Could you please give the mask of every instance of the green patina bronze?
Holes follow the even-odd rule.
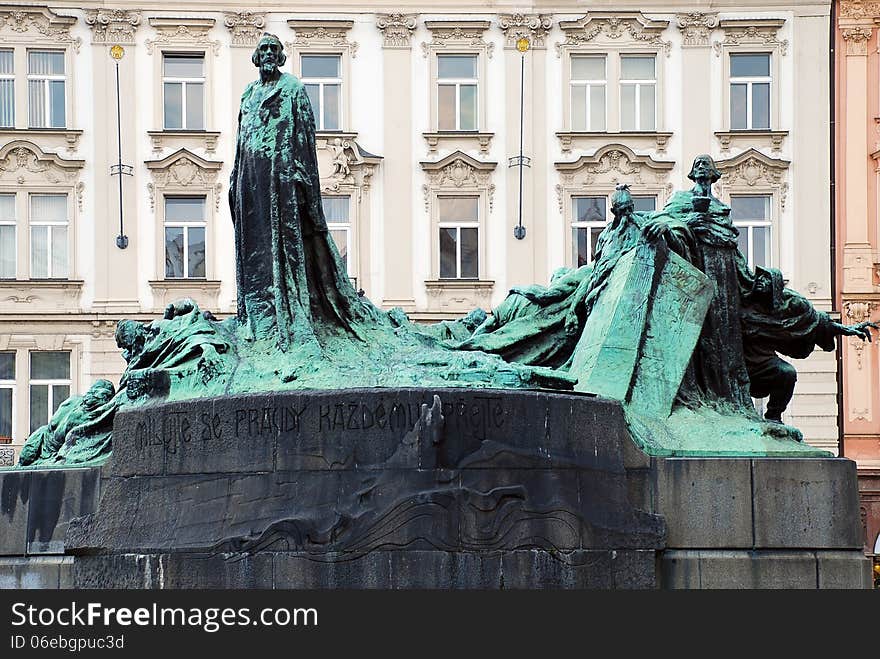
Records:
[[[412,323],[399,308],[385,312],[354,291],[327,227],[322,208],[311,104],[300,80],[279,70],[285,59],[279,39],[264,34],[252,56],[261,78],[247,86],[241,100],[237,149],[230,185],[230,207],[234,224],[238,316],[220,322],[189,299],[169,305],[162,319],[145,324],[123,319],[115,335],[127,364],[117,393],[108,381],[99,381],[84,395],[64,402],[48,424],[31,435],[21,453],[21,467],[97,464],[110,454],[113,415],[120,409],[157,402],[261,391],[366,387],[475,387],[573,390],[615,398],[623,403],[632,434],[642,448],[651,455],[817,455],[780,416],[793,393],[793,369],[776,354],[805,358],[814,348],[833,349],[836,335],[846,334],[870,340],[869,322],[850,327],[836,323],[782,283],[781,272],[767,269],[750,270],[737,248],[737,231],[730,219],[730,208],[712,195],[711,185],[720,175],[708,155],[694,160],[692,190],[675,193],[664,209],[651,213],[636,213],[626,185],[612,196],[613,220],[600,237],[592,265],[557,271],[548,286],[515,287],[490,316],[478,309],[461,319],[425,326]],[[771,396],[766,420],[759,417],[750,398]]]

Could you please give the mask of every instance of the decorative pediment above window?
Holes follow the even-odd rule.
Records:
[[[135,10],[115,9],[102,9],[98,10],[91,10],[86,13],[85,22],[92,28],[92,44],[111,44],[134,45],[136,31],[141,22],[141,13]]]
[[[753,188],[760,191],[771,191],[779,193],[781,207],[784,211],[788,188],[787,177],[790,161],[772,158],[754,149],[750,149],[729,159],[716,161],[716,166],[722,174],[722,178],[716,185],[717,191],[720,195],[723,188],[749,189]]]
[[[377,14],[376,25],[383,35],[383,47],[388,48],[401,48],[410,49],[411,37],[417,25],[417,14],[391,13],[393,14]]]
[[[545,14],[529,14],[515,13],[513,14],[500,14],[498,18],[499,26],[505,34],[505,48],[512,49],[516,48],[517,41],[524,37],[528,39],[532,49],[544,49],[546,36],[551,29],[553,23],[551,17]]]
[[[219,161],[212,161],[206,160],[186,149],[180,149],[174,153],[160,160],[145,161],[146,166],[150,170],[156,186],[160,188],[169,188],[203,190],[213,188],[223,163]]]
[[[19,185],[34,184],[59,184],[72,185],[79,175],[85,163],[83,160],[71,160],[62,158],[55,154],[43,152],[37,145],[23,140],[17,140],[7,144],[0,149],[0,182],[13,182]]]
[[[565,36],[565,41],[556,43],[557,57],[561,56],[564,50],[586,46],[607,46],[616,47],[633,44],[650,46],[665,51],[668,57],[671,51],[671,42],[663,39],[661,35],[668,26],[670,21],[649,19],[640,12],[590,12],[581,19],[572,21],[561,21],[559,25]]]
[[[202,45],[213,50],[215,56],[219,55],[220,49],[220,41],[210,39],[209,32],[214,26],[216,21],[212,18],[155,17],[149,17],[149,23],[156,30],[157,34],[155,38],[146,40],[147,52],[152,54],[154,47],[159,47],[181,45],[192,46]]]
[[[441,191],[453,191],[460,190],[485,191],[488,199],[490,212],[493,206],[495,186],[491,181],[492,174],[498,163],[479,161],[461,151],[456,151],[435,162],[419,162],[429,181],[423,187],[426,210],[429,209],[432,194]]]
[[[490,25],[489,21],[472,20],[444,21],[425,21],[425,26],[431,32],[432,38],[431,43],[421,42],[423,56],[427,58],[432,51],[460,47],[485,51],[490,59],[494,49],[494,43],[485,41],[484,36]]]
[[[720,21],[719,26],[724,32],[724,37],[722,41],[715,41],[713,45],[716,56],[720,56],[725,47],[738,46],[742,45],[777,48],[782,55],[786,55],[788,46],[788,40],[778,40],[778,33],[785,23],[785,19],[766,19],[749,18],[745,19],[725,19]]]
[[[77,19],[71,16],[62,16],[55,13],[51,10],[43,7],[16,5],[0,5],[0,33],[4,41],[33,43],[38,44],[48,43],[53,44],[71,44],[78,53],[82,42],[79,37],[72,37],[70,31]]]
[[[587,188],[611,190],[619,183],[631,184],[641,192],[646,191],[668,198],[672,188],[669,178],[675,162],[654,160],[651,156],[638,155],[624,144],[609,144],[599,148],[592,156],[583,156],[572,162],[556,162],[555,167],[560,174],[562,183],[556,186],[557,199],[560,212],[563,212],[563,204],[568,194],[582,192]]]
[[[352,20],[332,20],[292,19],[287,21],[288,26],[294,31],[294,40],[284,45],[290,50],[308,48],[315,46],[323,46],[347,49],[351,57],[355,58],[359,43],[348,40],[348,35],[354,23]]]
[[[265,24],[265,13],[257,13],[245,11],[238,12],[224,12],[224,24],[230,32],[231,38],[231,45],[235,47],[252,47],[256,45],[263,31]]]
[[[370,153],[361,147],[354,139],[354,134],[335,135],[319,135],[316,140],[316,146],[322,191],[337,194],[344,191],[357,192],[361,189],[370,189],[371,180],[376,168],[382,162],[382,157]]]

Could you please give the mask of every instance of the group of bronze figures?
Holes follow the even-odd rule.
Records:
[[[188,300],[169,307],[163,320],[147,324],[121,321],[116,336],[128,365],[117,393],[109,382],[99,381],[86,395],[63,404],[49,424],[33,434],[22,451],[20,465],[105,460],[111,448],[112,416],[118,407],[165,395],[176,386],[192,388],[193,396],[218,395],[211,383],[243,374],[243,345],[262,346],[262,359],[248,358],[258,388],[260,365],[296,354],[300,365],[282,378],[290,384],[322,359],[347,352],[368,357],[379,327],[391,341],[415,336],[456,355],[470,351],[510,364],[532,367],[539,374],[557,373],[556,383],[575,382],[577,374],[570,371],[592,313],[600,313],[601,296],[622,295],[612,284],[620,265],[633,250],[646,249],[674,254],[712,283],[700,331],[687,355],[674,405],[687,408],[710,408],[726,415],[756,418],[752,398],[768,398],[765,420],[779,424],[795,388],[796,370],[778,355],[804,359],[817,347],[832,351],[840,334],[871,340],[871,322],[846,327],[814,308],[806,298],[785,287],[781,272],[771,268],[751,268],[739,250],[730,207],[715,197],[711,186],[722,176],[709,155],[698,155],[689,174],[693,189],[676,192],[661,211],[636,212],[627,185],[619,185],[612,197],[613,219],[601,234],[592,264],[556,272],[548,286],[516,287],[489,316],[478,310],[459,321],[424,328],[410,324],[398,309],[385,313],[354,291],[324,219],[316,154],[314,117],[305,87],[295,76],[280,71],[286,57],[278,37],[266,34],[252,55],[260,77],[246,88],[241,100],[237,146],[229,194],[235,237],[238,317],[222,324]],[[469,374],[483,387],[498,382]],[[350,386],[340,377],[335,387]]]

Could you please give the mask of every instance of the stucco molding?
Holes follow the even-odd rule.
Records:
[[[38,145],[22,140],[15,140],[0,148],[0,182],[14,182],[19,185],[39,183],[63,184],[72,184],[79,176],[81,171],[85,164],[83,160],[66,159],[52,153],[46,153]]]
[[[0,5],[0,35],[5,40],[17,42],[38,43],[69,44],[73,46],[75,52],[79,52],[82,42],[79,37],[73,37],[70,32],[77,21],[76,17],[59,15],[47,7],[16,5]]]
[[[724,48],[745,45],[749,46],[770,47],[778,50],[784,57],[787,53],[789,43],[787,39],[779,39],[778,34],[785,23],[785,19],[771,19],[743,18],[741,19],[727,19],[719,21],[719,26],[724,32],[723,40],[714,42],[713,46],[716,56],[720,57]]]
[[[868,41],[871,39],[873,30],[870,26],[855,26],[841,29],[841,37],[846,45],[845,54],[848,56],[867,56],[868,52]]]
[[[116,9],[106,9],[90,10],[86,13],[85,22],[92,30],[92,44],[117,44],[130,46],[135,44],[135,35],[142,19],[141,11],[115,8]]]
[[[221,42],[210,38],[209,33],[214,26],[216,21],[212,18],[157,17],[149,17],[149,23],[156,31],[155,38],[146,40],[147,53],[152,54],[155,47],[182,45],[190,46],[195,45],[200,45],[211,49],[215,56],[219,56]]]
[[[383,48],[393,48],[407,49],[411,48],[411,38],[417,26],[417,14],[395,13],[379,13],[376,17],[376,26],[383,34]]]
[[[359,43],[348,40],[348,34],[355,23],[351,20],[316,20],[292,19],[287,21],[288,26],[294,31],[294,40],[284,45],[290,50],[323,46],[348,49],[351,59],[356,57]]]
[[[710,43],[710,35],[713,30],[719,26],[718,13],[705,13],[697,11],[692,12],[676,14],[676,25],[682,34],[683,46],[688,47],[707,47]]]
[[[493,54],[495,43],[484,41],[484,36],[490,25],[490,21],[467,21],[463,20],[455,21],[447,21],[426,21],[425,26],[431,33],[433,39],[430,43],[422,42],[421,47],[424,58],[434,51],[458,47],[473,48],[484,51],[490,59]]]
[[[722,178],[717,185],[720,194],[722,187],[768,188],[777,192],[779,196],[780,207],[784,211],[788,192],[788,184],[786,180],[791,162],[783,159],[774,159],[754,149],[750,149],[729,159],[717,161],[716,166],[722,174]]]
[[[238,12],[224,12],[224,25],[230,33],[231,43],[232,47],[252,47],[256,45],[263,32],[265,25],[265,13],[259,13],[247,11],[240,11]]]
[[[556,43],[557,58],[561,56],[565,50],[574,49],[588,45],[603,45],[618,46],[632,44],[647,45],[664,51],[668,57],[671,52],[672,42],[662,39],[662,34],[669,25],[669,21],[652,19],[645,16],[640,12],[590,12],[580,19],[572,21],[561,21],[559,25],[565,36],[565,41]]]
[[[459,189],[477,189],[486,191],[490,213],[493,207],[495,186],[492,182],[492,172],[497,168],[497,163],[478,160],[461,151],[456,151],[435,162],[420,161],[420,165],[427,175],[428,183],[423,186],[426,210],[428,210],[433,193]]]
[[[547,36],[552,27],[553,23],[551,16],[546,14],[532,14],[515,13],[511,14],[499,14],[498,23],[505,36],[505,49],[515,49],[518,40],[524,37],[528,39],[532,49],[542,49],[546,48],[545,41]]]
[[[880,17],[880,2],[866,2],[863,0],[840,0],[838,7],[838,14],[840,18],[854,19]]]
[[[151,174],[156,187],[161,190],[168,187],[183,188],[191,188],[195,190],[208,190],[214,188],[218,175],[223,163],[219,161],[209,161],[184,148],[162,159],[144,161]]]
[[[554,165],[565,181],[578,185],[594,185],[598,183],[604,183],[612,186],[621,183],[645,184],[662,186],[666,184],[670,173],[674,166],[673,161],[659,161],[648,155],[639,155],[625,145],[617,143],[604,145],[590,156],[584,155],[572,162],[558,162]]]

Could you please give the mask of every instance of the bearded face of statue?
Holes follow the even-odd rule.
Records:
[[[112,383],[107,380],[97,380],[83,396],[82,404],[85,409],[90,412],[111,400],[115,393],[115,389]]]
[[[698,183],[713,183],[720,179],[720,172],[718,171],[713,159],[707,155],[701,155],[694,159],[691,171],[688,176],[689,179]]]
[[[283,52],[283,46],[278,38],[273,35],[265,35],[260,40],[252,56],[252,60],[255,66],[259,67],[261,78],[270,77],[275,76],[279,69],[286,61],[286,56]]]

